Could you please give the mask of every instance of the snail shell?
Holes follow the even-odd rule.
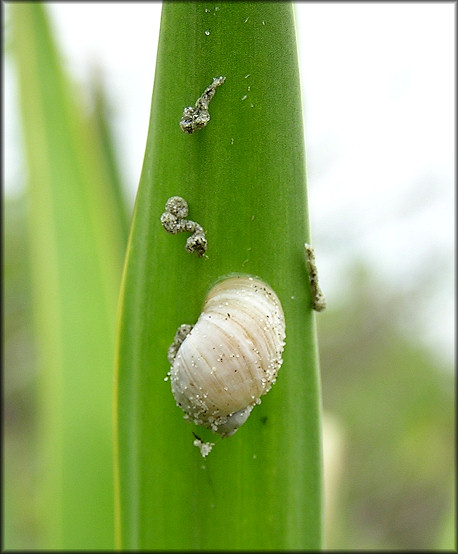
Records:
[[[186,413],[185,418],[208,428],[224,437],[232,435],[245,422],[254,406],[260,403],[260,397],[268,392],[275,381],[282,362],[282,354],[285,342],[285,318],[279,299],[273,290],[263,282],[251,276],[239,276],[226,279],[215,285],[206,298],[202,312],[195,326],[181,326],[176,335],[181,342],[178,349],[173,344],[169,351],[171,364],[170,377],[172,392],[178,405]]]

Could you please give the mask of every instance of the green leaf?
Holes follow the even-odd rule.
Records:
[[[29,246],[31,261],[36,343],[40,364],[40,395],[38,401],[38,452],[42,477],[35,507],[40,516],[39,524],[43,532],[38,549],[109,549],[113,547],[112,385],[116,313],[124,247],[123,226],[110,169],[93,120],[83,115],[74,88],[63,71],[43,5],[39,3],[19,3],[10,6],[13,31],[12,49],[17,66],[28,178],[27,187]]]
[[[123,245],[127,243],[130,221],[130,212],[124,189],[121,180],[119,165],[116,156],[113,134],[110,123],[112,112],[111,106],[108,101],[101,73],[95,65],[91,73],[91,95],[94,101],[93,122],[94,120],[94,132],[99,136],[94,140],[98,139],[102,150],[102,155],[108,174],[107,184],[111,189],[111,196],[115,211],[114,217],[116,217],[122,236]]]
[[[117,503],[118,545],[127,549],[320,549],[322,535],[320,404],[316,337],[303,244],[309,242],[302,112],[293,11],[289,3],[251,2],[170,2],[163,5],[150,126],[123,279],[117,360]],[[207,292],[217,279],[234,272],[256,275],[272,286],[282,302],[286,318],[286,348],[277,383],[234,436],[219,441],[205,461],[193,444],[193,429],[206,441],[216,436],[184,421],[165,379],[168,370],[167,349],[179,324],[196,322]],[[183,197],[189,202],[189,218],[204,226],[208,242],[207,257],[199,258],[184,251],[185,235],[169,235],[161,228],[160,217],[167,199],[175,194]],[[211,119],[206,127],[189,136],[178,126],[184,107],[193,105],[214,77],[226,76],[209,105]]]

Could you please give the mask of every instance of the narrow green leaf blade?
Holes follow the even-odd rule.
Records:
[[[292,5],[285,3],[172,3],[164,3],[148,139],[128,251],[122,290],[117,369],[118,540],[122,548],[233,549],[315,549],[321,546],[321,483],[320,400],[315,327],[304,257],[304,243],[309,241],[305,180],[305,163],[300,90]],[[167,349],[179,324],[196,322],[207,291],[218,278],[234,272],[255,274],[270,284],[279,296],[286,314],[286,348],[277,383],[233,437],[219,441],[205,461],[193,445],[192,426],[185,422],[164,379],[168,370]],[[198,258],[184,251],[185,236],[171,236],[161,228],[160,217],[167,199],[175,194],[188,200],[191,219],[205,227],[209,245],[206,258]],[[192,105],[207,86],[219,75],[227,77],[210,103],[211,120],[206,127],[189,136],[178,126],[184,107]],[[198,433],[205,440],[216,437],[199,428]]]
[[[40,369],[40,397],[38,401],[38,445],[42,475],[36,508],[43,533],[38,549],[110,549],[114,545],[112,434],[112,371],[117,303],[124,245],[121,221],[106,160],[92,121],[83,116],[56,49],[44,6],[39,3],[18,3],[10,7],[13,28],[13,51],[17,67],[28,174],[28,224],[34,303],[34,320]]]

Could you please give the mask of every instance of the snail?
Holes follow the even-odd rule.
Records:
[[[282,363],[282,354],[285,343],[285,318],[279,299],[269,286],[257,278],[243,275],[227,278],[217,283],[208,293],[200,316],[195,326],[185,325],[180,326],[168,353],[171,366],[169,373],[173,395],[177,404],[185,413],[184,418],[207,428],[223,437],[230,437],[246,421],[253,407],[261,402],[260,397],[268,392],[276,380],[278,371]]]

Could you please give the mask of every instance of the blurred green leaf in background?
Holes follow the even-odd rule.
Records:
[[[127,217],[120,187],[100,118],[83,113],[77,88],[65,72],[50,29],[45,7],[39,3],[19,3],[10,6],[11,48],[16,65],[23,130],[23,141],[27,164],[25,202],[26,206],[27,256],[22,258],[29,268],[23,279],[31,293],[30,315],[33,320],[33,340],[37,369],[33,392],[34,426],[30,437],[34,446],[30,451],[36,480],[30,500],[36,519],[38,546],[43,549],[113,548],[112,400],[115,318],[127,228]],[[8,505],[5,543],[8,548],[25,548],[22,532],[15,534]],[[20,479],[15,461],[7,448],[5,464],[6,481]],[[16,367],[6,367],[7,378],[14,382]],[[16,503],[15,492],[10,490],[11,502]],[[15,413],[10,401],[8,413]]]

